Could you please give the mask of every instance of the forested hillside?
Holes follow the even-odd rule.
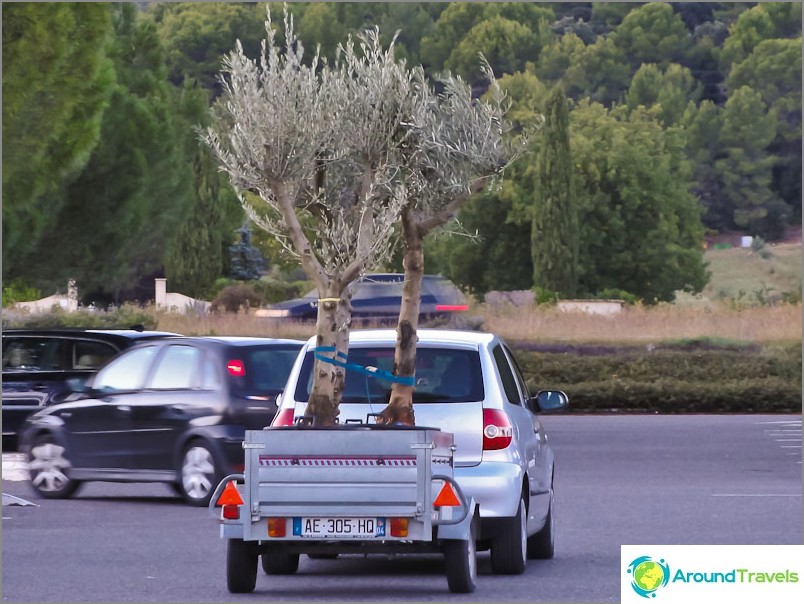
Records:
[[[421,66],[434,81],[446,69],[466,79],[480,98],[487,88],[477,54],[483,53],[508,94],[514,134],[541,125],[531,139],[531,150],[507,170],[503,180],[470,200],[447,231],[427,240],[427,272],[442,272],[471,292],[537,288],[541,296],[625,296],[652,302],[673,300],[676,290],[701,291],[707,283],[702,244],[706,232],[738,231],[776,242],[790,225],[801,225],[801,147],[802,3],[292,3],[288,5],[307,52],[334,58],[338,43],[367,27],[378,26],[386,44],[396,37],[396,57]],[[208,299],[218,279],[231,275],[227,247],[238,241],[245,214],[198,132],[218,98],[221,59],[240,40],[248,56],[257,59],[265,32],[265,3],[3,3],[3,299],[33,291],[48,295],[76,279],[83,298],[118,302],[152,298],[154,276],[168,276],[171,290]],[[278,246],[255,228],[254,239],[271,265],[287,266]],[[272,23],[281,30],[282,4],[271,4]]]

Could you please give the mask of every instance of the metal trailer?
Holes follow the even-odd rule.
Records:
[[[249,593],[255,589],[259,561],[266,575],[291,574],[297,571],[300,554],[329,559],[341,554],[369,554],[444,553],[448,588],[455,593],[470,593],[476,588],[476,538],[479,532],[475,499],[467,500],[453,477],[454,435],[431,427],[389,427],[372,424],[347,424],[332,428],[288,427],[245,431],[245,473],[228,475],[219,483],[208,507],[220,520],[220,537],[227,540],[227,586],[231,593]],[[222,511],[215,513],[216,503]]]

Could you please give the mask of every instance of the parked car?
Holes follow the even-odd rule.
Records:
[[[541,390],[534,397],[530,393],[513,354],[502,339],[492,334],[466,331],[419,329],[418,334],[414,393],[413,397],[416,425],[438,428],[453,433],[455,441],[455,478],[467,497],[474,497],[480,508],[480,533],[477,549],[491,549],[492,570],[501,574],[523,573],[527,558],[552,558],[554,550],[554,457],[538,414],[566,408],[568,396],[560,390]],[[339,422],[372,422],[372,415],[382,412],[389,399],[391,383],[369,374],[378,375],[377,371],[347,371],[339,418]],[[273,426],[289,426],[304,414],[312,383],[315,337],[306,343],[289,377]],[[348,357],[350,364],[391,372],[393,367],[396,330],[356,330],[351,332]]]
[[[352,319],[359,322],[396,323],[401,305],[404,274],[398,273],[376,273],[365,275],[352,284]],[[462,293],[452,282],[443,277],[435,275],[423,275],[420,309],[420,322],[437,319],[445,320],[456,314],[467,310],[468,306]],[[265,317],[314,321],[317,316],[318,291],[313,290],[303,297],[278,303],[259,311],[259,315]]]
[[[192,505],[206,505],[213,489],[224,475],[243,471],[244,457],[241,445],[247,429],[260,429],[270,424],[276,410],[276,396],[284,387],[287,376],[303,343],[295,340],[239,337],[186,337],[149,341],[119,354],[84,384],[76,387],[76,397],[84,397],[47,407],[27,418],[20,433],[20,449],[27,455],[32,488],[43,498],[69,498],[84,481],[167,482]]]
[[[15,450],[17,446],[17,436],[19,428],[26,417],[44,406],[63,401],[70,393],[67,384],[68,379],[88,379],[107,361],[119,352],[141,342],[152,339],[180,335],[168,332],[144,330],[140,325],[129,329],[5,329],[2,334],[2,428],[3,450]]]

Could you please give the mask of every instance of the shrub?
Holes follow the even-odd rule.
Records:
[[[30,287],[18,280],[14,280],[6,286],[2,288],[2,307],[6,308],[20,302],[32,301],[42,298],[41,292],[36,288]]]
[[[24,314],[20,313],[4,313],[4,323],[6,328],[26,328],[41,329],[66,327],[104,329],[126,329],[136,326],[140,326],[144,329],[155,329],[157,324],[157,318],[153,312],[133,305],[126,304],[113,310],[107,311],[80,309],[75,312],[67,312],[57,307],[49,313]]]
[[[262,304],[262,299],[251,284],[241,284],[224,287],[211,303],[211,308],[212,312],[218,312],[222,311],[235,313],[258,307]]]

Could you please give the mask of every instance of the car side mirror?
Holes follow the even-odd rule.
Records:
[[[540,390],[531,400],[531,407],[534,412],[552,412],[562,410],[568,406],[569,400],[565,392],[558,390]]]
[[[85,394],[90,391],[90,387],[86,383],[86,378],[77,377],[79,378],[71,378],[66,381],[67,390],[71,393]]]

